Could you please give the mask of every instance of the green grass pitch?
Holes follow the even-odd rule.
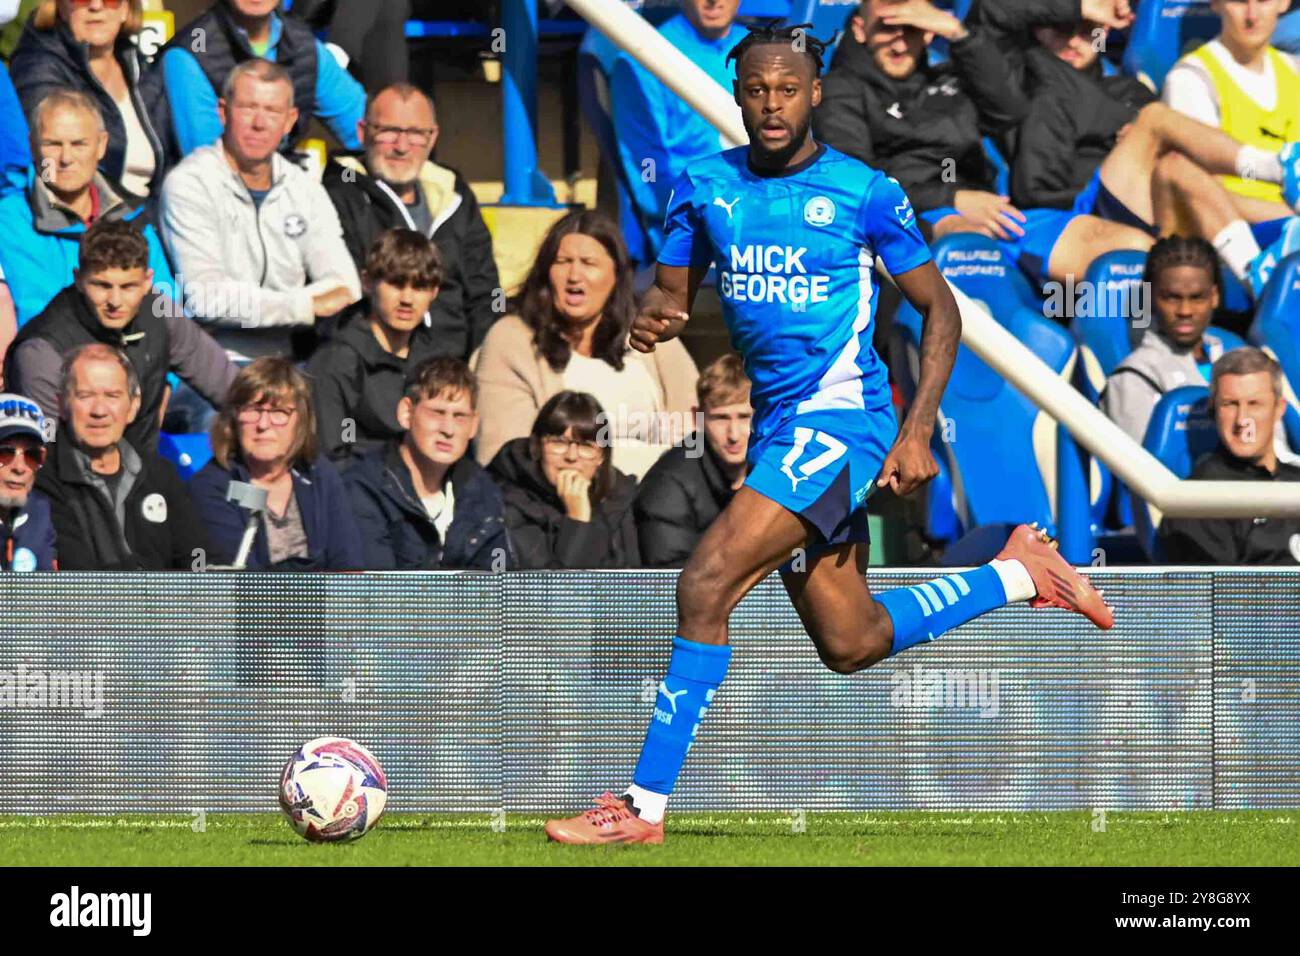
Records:
[[[313,845],[299,838],[277,814],[207,814],[201,833],[192,817],[176,815],[66,816],[0,816],[0,864],[11,866],[358,865],[595,865],[608,866],[727,865],[996,866],[1003,865],[1166,866],[1293,865],[1300,856],[1300,813],[1293,811],[1139,813],[1108,811],[1103,818],[1088,812],[1020,813],[893,812],[780,814],[776,813],[670,813],[664,846],[567,847],[548,844],[541,830],[541,815],[508,814],[503,828],[487,814],[390,814],[362,840],[344,845]]]

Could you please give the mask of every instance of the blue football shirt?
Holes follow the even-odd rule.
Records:
[[[893,178],[823,144],[808,162],[776,174],[757,173],[747,165],[749,147],[739,147],[694,162],[677,180],[666,218],[665,239],[658,261],[668,266],[717,266],[717,285],[734,348],[742,354],[751,384],[757,437],[792,414],[839,409],[877,409],[890,404],[887,371],[871,344],[878,287],[874,266],[878,257],[892,276],[907,272],[932,260],[906,194]]]

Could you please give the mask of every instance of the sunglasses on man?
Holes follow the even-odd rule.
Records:
[[[0,467],[8,467],[13,463],[18,454],[22,454],[28,467],[35,470],[43,466],[46,459],[46,448],[41,446],[20,448],[10,445],[0,445]]]

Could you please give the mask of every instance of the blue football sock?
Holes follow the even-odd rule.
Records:
[[[876,599],[886,608],[893,622],[892,656],[918,643],[932,640],[947,631],[1008,603],[1008,595],[997,569],[991,565],[985,565],[974,570],[952,574],[910,587],[895,589],[881,593]]]
[[[725,676],[731,653],[729,645],[708,645],[675,637],[667,675],[659,686],[653,715],[633,778],[634,786],[654,794],[667,795],[671,793],[688,751],[710,702]]]

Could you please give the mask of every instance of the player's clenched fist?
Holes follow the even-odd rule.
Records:
[[[590,481],[576,470],[565,469],[558,472],[556,480],[556,489],[568,517],[578,522],[587,522],[591,521]]]
[[[658,342],[670,339],[677,335],[690,316],[676,309],[660,307],[644,308],[637,316],[633,323],[630,336],[630,345],[639,351],[646,353],[652,352]]]
[[[907,495],[938,474],[938,465],[930,449],[928,439],[909,435],[900,437],[885,459],[878,482],[878,486],[887,486],[900,496]]]

